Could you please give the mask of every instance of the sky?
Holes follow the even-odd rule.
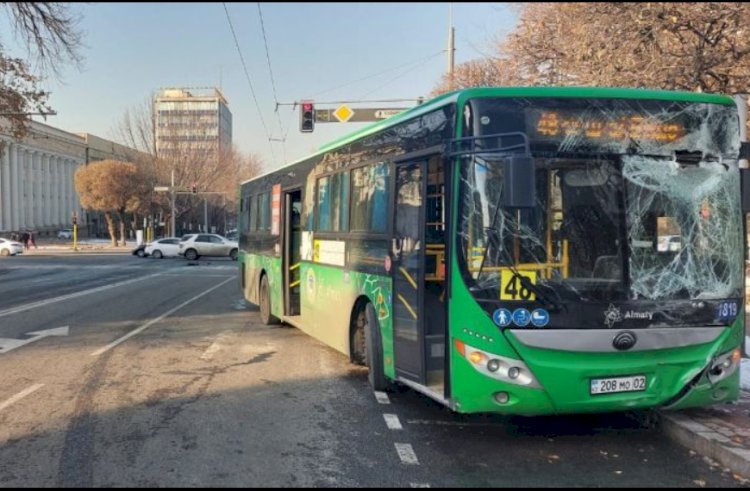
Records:
[[[58,114],[47,118],[46,123],[67,131],[89,133],[118,141],[118,126],[125,112],[143,106],[160,87],[221,87],[233,116],[233,142],[240,152],[253,154],[262,160],[266,171],[305,157],[327,142],[362,128],[366,123],[339,123],[317,124],[313,133],[299,133],[299,110],[284,104],[305,99],[315,100],[317,108],[336,109],[341,101],[360,100],[411,99],[429,95],[447,69],[448,28],[451,9],[455,34],[455,64],[492,54],[494,43],[514,28],[517,17],[511,3],[230,3],[103,3],[73,4],[73,11],[80,15],[79,27],[83,35],[82,67],[65,66],[59,79],[50,76],[42,86],[51,92],[49,103]],[[354,111],[358,107],[403,107],[415,105],[415,101],[348,104]],[[6,35],[0,35],[12,54],[23,54]],[[227,13],[238,39],[235,44]],[[268,51],[261,26],[261,14]]]

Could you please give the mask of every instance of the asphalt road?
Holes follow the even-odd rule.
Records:
[[[425,486],[486,487],[663,487],[744,486],[748,485],[626,414],[573,417],[521,418],[456,414],[401,385],[386,394],[374,394],[367,384],[366,370],[350,365],[345,357],[293,328],[261,326],[256,309],[243,302],[237,280],[237,264],[228,260],[200,261],[191,267],[186,261],[141,259],[129,256],[4,257],[0,264],[0,487],[265,487],[421,487]]]

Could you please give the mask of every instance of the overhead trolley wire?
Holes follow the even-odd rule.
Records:
[[[278,107],[279,103],[276,90],[275,81],[273,74],[267,38],[260,2],[258,2],[257,6],[265,48],[267,62],[271,83],[275,106],[275,112],[280,131],[284,163],[287,161],[285,143],[286,136],[284,133],[280,116],[278,112]]]
[[[263,127],[267,138],[268,139],[272,157],[275,165],[276,158],[271,141],[270,133],[262,114],[246,64],[232,23],[230,14],[229,13],[225,2],[222,2],[233,38],[235,42],[247,80],[250,87],[251,93]]]

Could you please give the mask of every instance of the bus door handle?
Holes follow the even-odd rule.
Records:
[[[403,243],[401,238],[395,237],[392,240],[392,246],[391,253],[394,261],[399,261],[401,257],[402,247],[403,249]]]

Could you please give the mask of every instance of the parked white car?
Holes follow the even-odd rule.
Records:
[[[71,239],[73,234],[73,230],[71,229],[63,229],[65,230],[60,230],[57,235],[58,239]]]
[[[179,244],[179,254],[192,261],[197,259],[202,256],[221,257],[228,257],[235,261],[238,256],[238,243],[227,239],[217,234],[191,234],[181,237]]]
[[[157,259],[160,259],[166,257],[175,257],[179,255],[179,238],[173,237],[156,240],[148,244],[147,244],[144,251],[146,256],[152,256]]]
[[[23,253],[23,246],[21,243],[2,238],[0,238],[0,255],[5,256],[15,255]]]

